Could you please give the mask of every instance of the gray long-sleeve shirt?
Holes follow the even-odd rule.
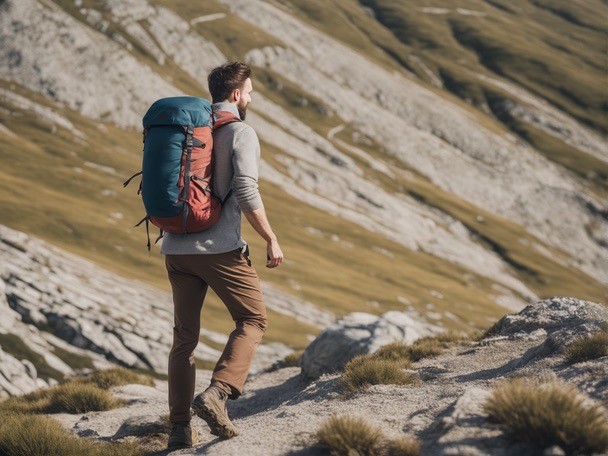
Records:
[[[260,156],[260,147],[258,138],[252,127],[242,122],[234,122],[223,127],[214,134],[213,192],[224,199],[232,183],[233,193],[226,201],[222,208],[220,217],[217,222],[208,229],[202,232],[182,234],[166,233],[162,239],[161,254],[210,254],[221,253],[244,247],[248,243],[241,237],[241,211],[247,212],[260,208],[263,204],[258,188],[258,179]],[[212,109],[229,111],[238,116],[238,110],[235,104],[226,102],[212,104]]]

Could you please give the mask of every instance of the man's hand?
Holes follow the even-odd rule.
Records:
[[[279,265],[283,260],[283,253],[280,247],[276,236],[272,230],[266,216],[264,205],[252,211],[243,212],[247,219],[252,226],[267,242],[267,268],[273,268]]]
[[[273,268],[277,266],[282,263],[283,259],[283,253],[280,247],[276,238],[268,241],[267,244],[267,261],[266,268]]]

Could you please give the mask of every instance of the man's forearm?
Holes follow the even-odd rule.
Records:
[[[276,240],[276,237],[269,223],[266,215],[264,206],[262,205],[261,207],[252,211],[244,212],[245,216],[249,222],[256,231],[263,238],[268,242],[272,240]]]

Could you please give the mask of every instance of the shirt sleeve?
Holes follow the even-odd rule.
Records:
[[[232,187],[237,201],[241,210],[245,212],[253,211],[263,206],[258,187],[258,179],[260,156],[260,146],[258,137],[253,128],[247,126],[236,133],[234,137],[232,161],[234,171]]]

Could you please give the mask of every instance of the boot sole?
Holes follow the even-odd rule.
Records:
[[[217,411],[210,403],[199,397],[197,397],[193,402],[192,407],[198,417],[204,420],[208,424],[211,434],[224,438],[231,438],[239,435],[238,430],[232,425],[222,424]]]

